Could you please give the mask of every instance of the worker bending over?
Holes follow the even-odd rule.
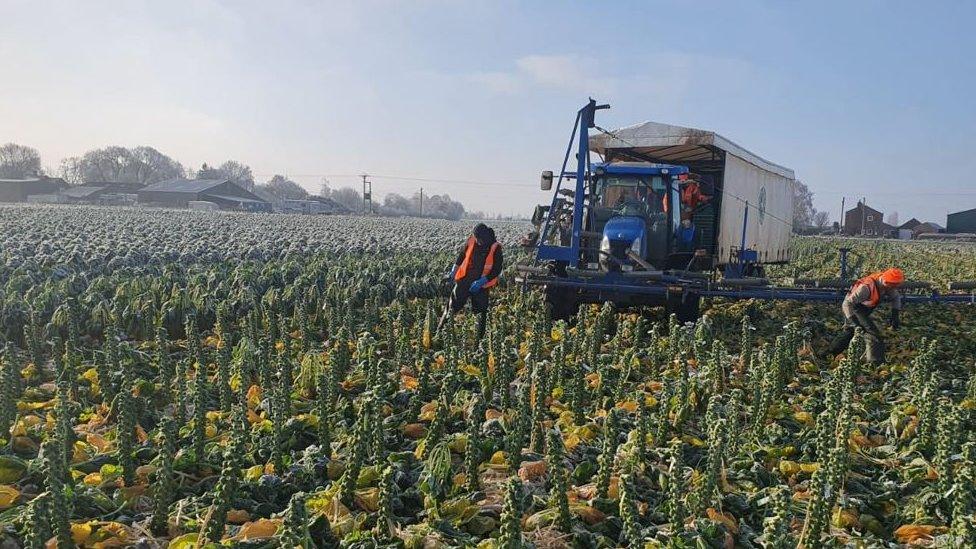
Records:
[[[900,326],[899,312],[901,308],[901,297],[897,288],[904,283],[904,273],[896,267],[884,271],[871,274],[856,281],[842,303],[842,310],[845,320],[843,332],[835,339],[831,347],[831,353],[837,355],[846,349],[854,335],[856,327],[862,328],[866,344],[866,353],[869,361],[876,364],[884,363],[885,353],[883,338],[879,329],[870,316],[882,300],[890,300],[892,306],[890,326],[897,330]]]
[[[472,311],[478,315],[477,328],[479,341],[485,334],[489,304],[489,289],[497,284],[503,265],[503,258],[501,246],[496,240],[494,230],[479,222],[474,228],[451,269],[450,277],[455,281],[447,308],[444,312],[439,324],[443,324],[447,317],[459,312],[470,298]]]

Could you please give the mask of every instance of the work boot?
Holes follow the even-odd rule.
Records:
[[[866,343],[866,347],[865,356],[867,361],[876,366],[885,363],[885,346],[883,340],[872,334],[865,337]]]

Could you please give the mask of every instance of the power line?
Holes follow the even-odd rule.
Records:
[[[950,196],[948,197],[976,195],[976,191],[953,191],[939,192],[917,191],[882,191],[880,192],[871,190],[871,196]],[[814,194],[843,196],[851,191],[839,191],[827,190],[829,191],[817,190]]]
[[[401,181],[454,184],[459,185],[486,186],[498,187],[498,186],[528,189],[535,187],[533,185],[523,184],[512,182],[503,182],[472,180],[431,178],[391,175],[383,175],[370,173],[369,177],[373,179],[385,179]],[[312,178],[360,178],[362,174],[289,174],[289,177]],[[256,174],[260,177],[264,177],[268,174]]]

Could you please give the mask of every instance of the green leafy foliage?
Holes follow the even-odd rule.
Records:
[[[580,307],[574,323],[551,321],[540,291],[521,292],[508,270],[493,292],[487,336],[479,342],[472,316],[464,313],[436,328],[446,289],[438,281],[471,227],[460,223],[343,217],[317,218],[85,208],[0,207],[4,262],[0,262],[0,312],[4,319],[0,379],[0,523],[19,546],[135,544],[152,534],[149,544],[310,547],[498,547],[639,546],[707,547],[882,546],[919,542],[966,547],[973,544],[976,382],[973,308],[910,306],[901,333],[888,332],[889,362],[878,367],[864,362],[861,337],[836,359],[820,352],[841,324],[836,306],[814,304],[711,301],[698,323],[684,324],[656,309],[628,310],[605,304]],[[897,262],[910,274],[937,282],[976,276],[974,247],[857,242],[854,268],[862,272]],[[792,244],[794,266],[770,268],[770,276],[823,275],[837,242],[801,238]],[[513,245],[524,226],[500,223],[494,227],[512,262],[520,258]]]

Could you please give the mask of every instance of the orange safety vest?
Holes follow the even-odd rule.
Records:
[[[477,244],[476,240],[473,236],[469,236],[467,241],[465,254],[462,262],[456,272],[454,277],[455,281],[459,281],[463,280],[472,261],[474,250]],[[500,248],[500,244],[496,242],[491,245],[485,260],[482,275],[486,277],[490,274],[494,264],[495,256],[496,251]],[[497,284],[497,277],[488,281],[482,288],[489,288]]]
[[[853,294],[856,291],[862,286],[867,285],[870,289],[870,294],[869,299],[861,304],[873,309],[878,306],[881,296],[877,284],[881,278],[882,272],[872,273],[856,281],[852,287],[849,295]]]
[[[704,201],[705,195],[701,192],[699,184],[693,181],[689,181],[681,191],[681,202],[693,210],[695,208]]]

